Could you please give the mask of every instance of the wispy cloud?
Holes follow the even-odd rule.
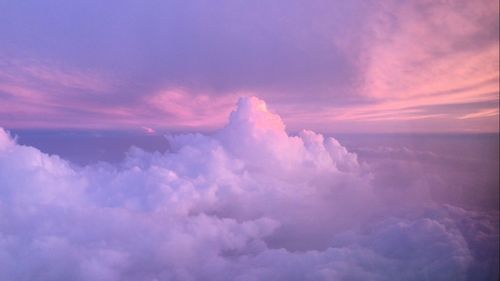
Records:
[[[467,114],[458,118],[462,119],[481,118],[490,117],[494,117],[499,115],[499,109],[497,108],[493,108],[495,109],[487,109],[483,110],[473,113]]]
[[[249,92],[264,98],[276,106],[293,130],[311,126],[322,131],[361,131],[374,126],[391,132],[399,119],[399,130],[405,130],[405,124],[417,121],[423,130],[440,131],[452,128],[458,131],[498,131],[496,116],[485,116],[480,124],[470,118],[458,118],[489,108],[499,100],[498,1],[315,1],[307,3],[280,0],[264,4],[225,1],[209,9],[203,1],[196,1],[191,4],[177,1],[138,5],[124,1],[119,14],[113,5],[87,1],[57,5],[52,13],[44,13],[45,4],[32,3],[34,9],[26,9],[21,4],[3,5],[4,22],[0,27],[0,38],[5,44],[0,45],[0,124],[10,127],[135,127],[186,127],[203,129],[221,127],[224,114],[229,112],[231,103],[240,92]],[[81,13],[72,6],[78,6],[89,13]],[[70,33],[63,31],[63,27],[72,29]],[[414,130],[416,126],[408,126],[406,130]],[[26,29],[24,25],[38,28]]]

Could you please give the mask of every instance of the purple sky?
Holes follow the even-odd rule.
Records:
[[[92,0],[50,1],[0,1],[0,126],[12,129],[28,128],[141,129],[147,132],[162,130],[212,130],[223,125],[239,96],[254,95],[263,99],[282,116],[290,131],[306,128],[328,133],[337,132],[498,132],[499,72],[499,8],[497,0],[475,1],[223,1],[99,1]]]
[[[416,0],[412,1],[348,0],[218,0],[129,0],[0,0],[0,280],[32,281],[242,280],[391,280],[499,280],[499,158],[499,0]]]

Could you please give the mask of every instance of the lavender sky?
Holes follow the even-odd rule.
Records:
[[[466,1],[248,0],[111,1],[93,0],[0,0],[0,280],[25,281],[379,281],[497,281],[500,275],[499,118],[499,1]]]
[[[466,1],[284,1],[97,1],[93,0],[57,1],[24,1],[2,0],[0,4],[0,126],[12,129],[55,129],[66,128],[158,131],[179,130],[209,131],[222,127],[240,95],[263,97],[283,117],[290,132],[306,128],[324,132],[498,132],[499,72],[499,6],[496,0]]]

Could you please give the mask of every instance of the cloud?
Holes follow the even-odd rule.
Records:
[[[134,1],[121,1],[117,3],[87,0],[68,3],[53,0],[41,3],[36,1],[1,3],[0,50],[0,124],[7,128],[50,127],[117,128],[164,127],[170,129],[196,128],[202,130],[220,128],[222,116],[231,110],[226,105],[235,101],[235,93],[250,92],[272,102],[293,131],[308,128],[324,132],[382,130],[440,132],[452,128],[457,131],[499,131],[496,116],[464,119],[457,118],[480,111],[477,103],[488,102],[495,107],[498,103],[499,60],[498,53],[498,1],[489,0],[475,1],[456,0],[450,1],[308,1],[277,0],[267,3],[240,1],[222,1],[215,6],[199,0],[188,3],[184,1],[150,2],[139,5]],[[205,113],[222,113],[211,119],[206,114],[200,121],[190,114],[201,109]],[[195,104],[205,98],[212,101],[203,108]],[[458,114],[453,110],[465,104],[468,108]],[[373,116],[383,111],[386,117]]]
[[[162,153],[131,149],[123,162],[115,165],[104,163],[79,166],[53,155],[47,155],[32,147],[20,145],[4,130],[0,131],[0,280],[298,280],[497,280],[498,274],[498,212],[468,210],[435,202],[425,196],[420,196],[416,204],[406,204],[402,192],[399,198],[387,198],[380,194],[386,182],[375,181],[378,171],[363,163],[336,140],[310,131],[304,131],[294,136],[288,135],[280,117],[269,110],[264,102],[254,97],[239,99],[237,110],[231,113],[228,125],[212,135],[190,134],[166,136],[172,149]],[[418,186],[407,186],[415,194],[426,193]]]
[[[459,117],[461,119],[482,118],[494,116],[498,116],[499,114],[499,110],[498,108],[494,108],[492,109],[487,109],[472,113]]]

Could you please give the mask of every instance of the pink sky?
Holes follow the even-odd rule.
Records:
[[[132,129],[150,133],[160,130],[212,130],[222,126],[239,96],[257,96],[267,101],[271,109],[281,114],[291,132],[306,128],[329,133],[340,132],[498,132],[499,124],[499,12],[498,1],[418,1],[330,2],[314,1],[307,4],[297,1],[262,5],[224,2],[209,9],[200,5],[188,6],[180,2],[165,4],[145,4],[139,8],[126,1],[118,13],[113,5],[98,6],[97,2],[79,3],[87,9],[81,14],[72,7],[59,4],[51,14],[44,12],[50,5],[26,10],[16,4],[0,7],[0,14],[7,20],[0,30],[0,88],[0,126],[14,129],[27,128]],[[111,12],[108,19],[96,12],[98,8]],[[175,18],[166,16],[171,10],[179,12]]]

